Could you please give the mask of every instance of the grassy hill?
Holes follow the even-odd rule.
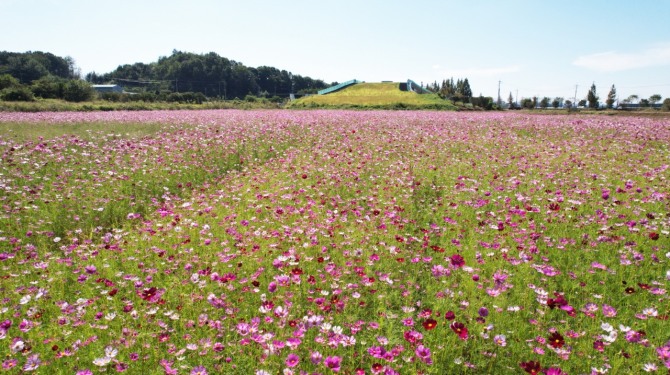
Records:
[[[304,97],[290,103],[288,108],[349,108],[372,109],[430,109],[453,110],[457,108],[449,101],[443,100],[436,94],[418,94],[414,92],[399,90],[399,83],[359,83],[330,94]]]

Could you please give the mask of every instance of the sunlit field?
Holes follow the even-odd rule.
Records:
[[[670,366],[670,180],[670,120],[610,116],[540,116],[510,113],[293,111],[139,111],[74,113],[0,113],[0,372],[11,374],[220,374],[609,374],[668,373]]]

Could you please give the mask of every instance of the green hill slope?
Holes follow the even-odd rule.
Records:
[[[336,92],[324,95],[317,95],[301,98],[290,103],[288,108],[350,108],[373,109],[430,109],[453,110],[457,108],[449,101],[443,100],[436,94],[419,94],[409,91],[401,91],[397,82],[395,83],[359,83],[348,87]]]

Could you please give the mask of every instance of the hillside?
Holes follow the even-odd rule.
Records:
[[[330,94],[309,96],[301,98],[289,104],[289,108],[350,108],[373,109],[432,109],[453,110],[457,108],[449,101],[443,100],[436,94],[419,94],[409,91],[401,91],[397,82],[385,82],[383,83],[359,83]]]

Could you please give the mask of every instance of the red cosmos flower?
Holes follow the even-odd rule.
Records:
[[[431,318],[424,320],[422,324],[424,328],[424,329],[429,330],[435,329],[437,325],[437,321]]]
[[[556,203],[552,203],[549,205],[549,209],[553,211],[559,211],[560,209],[560,205]]]
[[[553,294],[557,297],[555,298],[548,298],[547,301],[547,305],[552,309],[556,307],[559,307],[564,306],[568,304],[563,295],[560,294],[556,292]]]
[[[464,258],[460,255],[459,254],[455,254],[450,257],[450,259],[451,265],[457,268],[460,268],[464,266],[465,264]]]
[[[307,174],[302,174],[302,177],[301,175],[302,179],[306,179],[307,178]]]
[[[303,270],[301,268],[295,267],[297,268],[292,269],[291,273],[294,275],[301,275],[303,274]]]
[[[162,295],[165,291],[165,289],[159,289],[155,287],[149,287],[151,288],[146,288],[139,292],[138,293],[141,298],[149,302],[155,303],[160,301]]]
[[[561,334],[557,332],[553,332],[547,339],[549,345],[554,348],[561,348],[564,346],[565,342],[564,338]]]
[[[604,350],[604,342],[601,340],[595,340],[593,343],[593,348],[598,351],[601,352],[605,351]]]
[[[453,322],[450,326],[451,329],[458,335],[460,339],[465,340],[469,339],[468,338],[468,329],[462,323],[458,322]]]
[[[650,232],[648,235],[648,236],[650,239],[655,241],[659,239],[659,234],[655,232]]]
[[[433,251],[441,253],[445,252],[445,249],[436,245],[433,245],[430,247]]]
[[[455,319],[455,315],[453,311],[447,311],[445,314],[445,319],[450,321]]]
[[[534,375],[538,374],[542,371],[540,363],[535,361],[531,361],[527,362],[522,362],[519,364],[522,369],[526,372]]]

